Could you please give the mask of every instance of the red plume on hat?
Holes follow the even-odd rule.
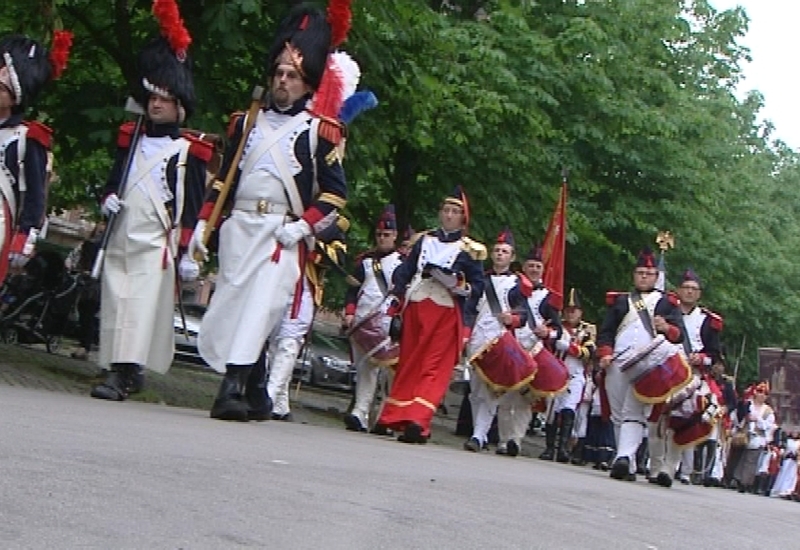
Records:
[[[508,245],[513,248],[516,248],[515,241],[513,234],[509,228],[505,227],[498,235],[496,240],[496,244],[504,244]]]
[[[636,268],[640,268],[642,267],[647,268],[655,268],[657,264],[655,256],[651,248],[649,247],[644,247],[640,252],[637,258]]]
[[[180,62],[185,61],[188,48],[192,41],[191,37],[185,26],[178,7],[175,0],[154,0],[152,8],[152,12],[158,21],[162,35],[166,38],[171,48]]]
[[[53,35],[53,39],[49,58],[53,71],[52,79],[58,79],[61,75],[66,67],[73,40],[73,33],[69,31],[56,30]]]
[[[352,19],[351,4],[353,0],[330,0],[327,10],[327,20],[331,28],[331,44],[332,48],[337,48],[341,43],[345,41],[351,27]]]

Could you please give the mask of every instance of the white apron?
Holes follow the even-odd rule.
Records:
[[[286,219],[287,201],[282,181],[278,178],[273,155],[287,155],[288,143],[307,121],[307,117],[297,117],[294,123],[279,118],[280,126],[276,129],[277,123],[271,123],[267,114],[259,113],[255,134],[249,140],[249,154],[260,158],[244,158],[241,164],[242,174],[236,193],[232,215],[221,225],[219,237],[219,270],[214,293],[202,321],[198,337],[198,350],[202,357],[212,368],[221,373],[225,372],[227,365],[250,365],[256,362],[268,337],[282,320],[287,306],[301,274],[298,247],[283,248],[276,263],[272,258],[278,244],[273,233]],[[235,203],[252,205],[252,201],[261,201],[281,207],[285,213],[261,213],[244,208],[238,209]],[[258,139],[269,140],[272,132],[280,132],[284,135],[264,151],[259,152]],[[290,170],[297,172],[292,159],[288,158]]]
[[[156,181],[154,175],[177,153],[181,153],[184,162],[189,143],[180,139],[169,142],[146,158],[137,152],[123,199],[125,204],[116,219],[109,242],[102,271],[100,344],[99,365],[105,368],[114,363],[135,363],[161,374],[169,371],[174,355],[174,318],[175,284],[174,243],[168,242],[164,208],[159,209],[156,203],[164,198],[155,194],[162,192],[163,182]],[[141,144],[145,151],[153,149],[153,143]],[[161,158],[155,166],[152,154]],[[183,186],[183,182],[178,180],[177,187]]]

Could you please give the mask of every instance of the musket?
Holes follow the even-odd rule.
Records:
[[[145,117],[145,112],[141,105],[131,97],[127,97],[124,111],[137,115],[137,117],[125,161],[121,174],[121,178],[117,192],[117,196],[121,198],[124,196],[125,189],[130,172],[134,155],[136,151],[139,138],[139,134]],[[102,239],[98,249],[91,273],[91,277],[96,280],[99,279],[103,264],[106,250],[112,233],[115,221],[117,217],[117,213],[110,213]]]
[[[212,211],[206,224],[202,237],[203,246],[207,246],[211,236],[221,215],[224,206],[229,193],[242,156],[245,143],[250,133],[255,125],[258,112],[262,104],[264,93],[264,88],[260,86],[255,86],[252,93],[252,100],[246,116],[246,123],[233,158],[232,158]],[[201,254],[196,253],[194,259],[199,262],[205,261]]]

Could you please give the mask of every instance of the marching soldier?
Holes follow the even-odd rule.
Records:
[[[718,314],[698,305],[702,295],[702,287],[700,279],[693,270],[688,269],[683,273],[681,284],[677,290],[684,327],[686,331],[683,345],[690,364],[706,382],[710,391],[719,390],[711,375],[711,367],[720,361],[720,333],[723,327],[723,319]],[[697,449],[688,447],[683,451],[681,469],[681,482],[687,483],[687,470],[695,469],[690,481],[698,483],[710,472],[716,452],[717,434],[718,429],[716,423],[713,433],[706,441],[698,445]]]
[[[666,296],[655,288],[658,272],[654,255],[648,247],[639,253],[633,273],[634,291],[629,293],[609,292],[606,298],[608,308],[598,336],[598,354],[600,367],[606,369],[605,387],[615,428],[616,456],[611,469],[611,478],[636,481],[636,452],[642,440],[653,403],[662,402],[670,395],[691,381],[691,371],[683,358],[669,345],[682,343],[681,319],[676,296]],[[663,373],[659,379],[667,382],[666,388],[659,385],[645,396],[642,391],[651,389],[633,385],[640,382],[639,375]],[[642,378],[642,384],[651,383],[650,377]]]
[[[425,443],[429,437],[431,421],[448,388],[452,372],[470,335],[477,314],[476,305],[484,290],[484,276],[481,262],[486,258],[485,246],[466,236],[469,220],[469,208],[466,196],[459,185],[452,194],[444,199],[439,212],[440,228],[422,235],[416,242],[402,264],[395,270],[391,294],[403,303],[399,361],[391,392],[378,422],[381,427],[403,432],[397,440],[408,443]]]
[[[360,285],[349,287],[345,298],[344,325],[347,329],[355,328],[351,335],[352,359],[357,368],[354,406],[350,414],[345,417],[344,422],[348,430],[366,432],[370,422],[369,413],[378,383],[378,368],[382,366],[394,366],[397,362],[397,345],[385,345],[378,349],[388,336],[387,298],[395,269],[404,261],[395,247],[398,235],[394,204],[385,207],[375,226],[375,247],[361,255],[356,261],[354,278]]]
[[[586,380],[586,366],[592,360],[595,350],[596,327],[582,320],[583,309],[577,289],[572,288],[569,293],[563,312],[563,337],[555,342],[555,346],[569,370],[570,379],[568,389],[554,398],[552,409],[555,419],[553,423],[545,424],[546,448],[540,457],[545,460],[553,460],[554,445],[557,449],[556,460],[562,464],[570,461],[569,445],[575,423],[577,408],[581,401]]]
[[[338,210],[346,204],[346,183],[337,148],[342,138],[342,127],[333,118],[312,113],[318,106],[311,99],[315,91],[337,86],[338,71],[327,70],[333,35],[343,38],[340,21],[328,21],[322,11],[302,5],[295,8],[283,22],[268,55],[269,101],[249,122],[243,116],[233,121],[232,142],[222,166],[222,175],[233,171],[233,184],[224,204],[231,214],[219,228],[219,274],[214,295],[202,322],[198,339],[198,350],[211,367],[225,375],[211,410],[212,419],[247,421],[248,415],[245,386],[250,372],[268,338],[285,317],[305,322],[303,294],[307,291],[304,273],[308,253],[314,248],[314,236],[335,222]],[[202,236],[224,183],[218,180],[214,183],[199,217],[190,248],[202,257],[208,253]],[[300,349],[300,338],[281,338],[271,362],[293,363]],[[245,140],[240,160],[235,152],[241,140]],[[253,129],[245,136],[245,123]]]
[[[559,314],[550,302],[550,291],[541,283],[544,271],[543,248],[537,244],[529,251],[522,265],[523,275],[533,284],[533,290],[523,303],[526,313],[526,322],[516,330],[517,338],[524,349],[530,351],[539,341],[550,346],[562,336],[562,326]],[[514,457],[519,454],[522,440],[532,419],[531,398],[528,387],[518,391],[507,392],[499,399],[497,412],[498,422],[499,442],[496,454]]]
[[[520,290],[521,279],[509,269],[515,258],[515,240],[510,230],[505,229],[498,236],[492,251],[492,269],[486,272],[485,277],[486,281],[484,295],[478,304],[476,321],[467,348],[467,357],[473,357],[494,342],[497,346],[498,337],[506,331],[512,331],[520,327],[527,320],[522,306],[525,299],[524,292],[530,295],[531,287],[524,291]],[[478,368],[477,374],[470,379],[470,387],[469,400],[473,418],[473,431],[471,436],[464,444],[464,450],[476,452],[485,448],[488,443],[488,435],[496,414],[498,395],[484,378],[486,374]],[[516,383],[526,383],[524,379],[512,381]]]
[[[101,289],[100,366],[110,371],[105,381],[91,390],[91,397],[119,402],[143,386],[145,368],[164,374],[171,367],[174,351],[174,320],[176,268],[182,280],[194,280],[199,274],[199,267],[185,252],[203,198],[207,162],[213,153],[212,145],[181,132],[180,127],[193,113],[196,101],[192,77],[191,60],[187,51],[191,38],[181,22],[165,18],[160,22],[162,35],[149,42],[139,54],[140,84],[134,95],[146,111],[142,135],[133,135],[134,123],[126,123],[119,129],[115,162],[107,182],[101,207],[104,216],[115,215],[115,222],[106,229],[110,234],[102,274]],[[127,174],[122,171],[129,157],[131,166]]]
[[[57,78],[65,67],[72,38],[71,32],[55,31],[50,53],[38,42],[22,35],[7,35],[0,40],[0,284],[4,281],[10,262],[15,269],[24,266],[33,251],[38,234],[46,213],[46,190],[47,168],[52,132],[48,127],[38,122],[24,120],[24,110],[32,105],[41,90],[51,78]]]

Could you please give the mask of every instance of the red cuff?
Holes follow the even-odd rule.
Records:
[[[198,220],[202,220],[207,221],[210,217],[214,207],[214,202],[205,202],[202,207],[198,215]]]
[[[17,231],[13,236],[10,244],[9,251],[11,253],[21,254],[28,237],[27,234]]]
[[[611,346],[607,345],[601,345],[603,346],[599,346],[597,350],[597,354],[598,358],[601,358],[613,355],[613,349]]]
[[[520,328],[521,324],[521,316],[518,314],[512,314],[512,320],[511,325],[508,327],[512,329],[516,329]]]
[[[469,327],[464,326],[466,327],[463,327],[463,339],[465,340],[469,340],[471,336],[472,329]]]
[[[571,356],[576,357],[580,357],[581,355],[581,348],[577,343],[573,342],[571,342],[569,347],[567,351],[567,353]]]
[[[355,315],[356,308],[356,304],[352,303],[350,304],[346,304],[345,309],[345,315]]]
[[[302,216],[302,219],[306,221],[312,229],[313,231],[316,224],[324,218],[324,215],[317,207],[313,206],[306,210]]]
[[[680,328],[670,325],[665,335],[667,339],[672,343],[678,343],[680,336]]]
[[[192,237],[193,233],[193,229],[185,227],[181,229],[180,239],[179,242],[179,246],[184,247],[188,247]]]

